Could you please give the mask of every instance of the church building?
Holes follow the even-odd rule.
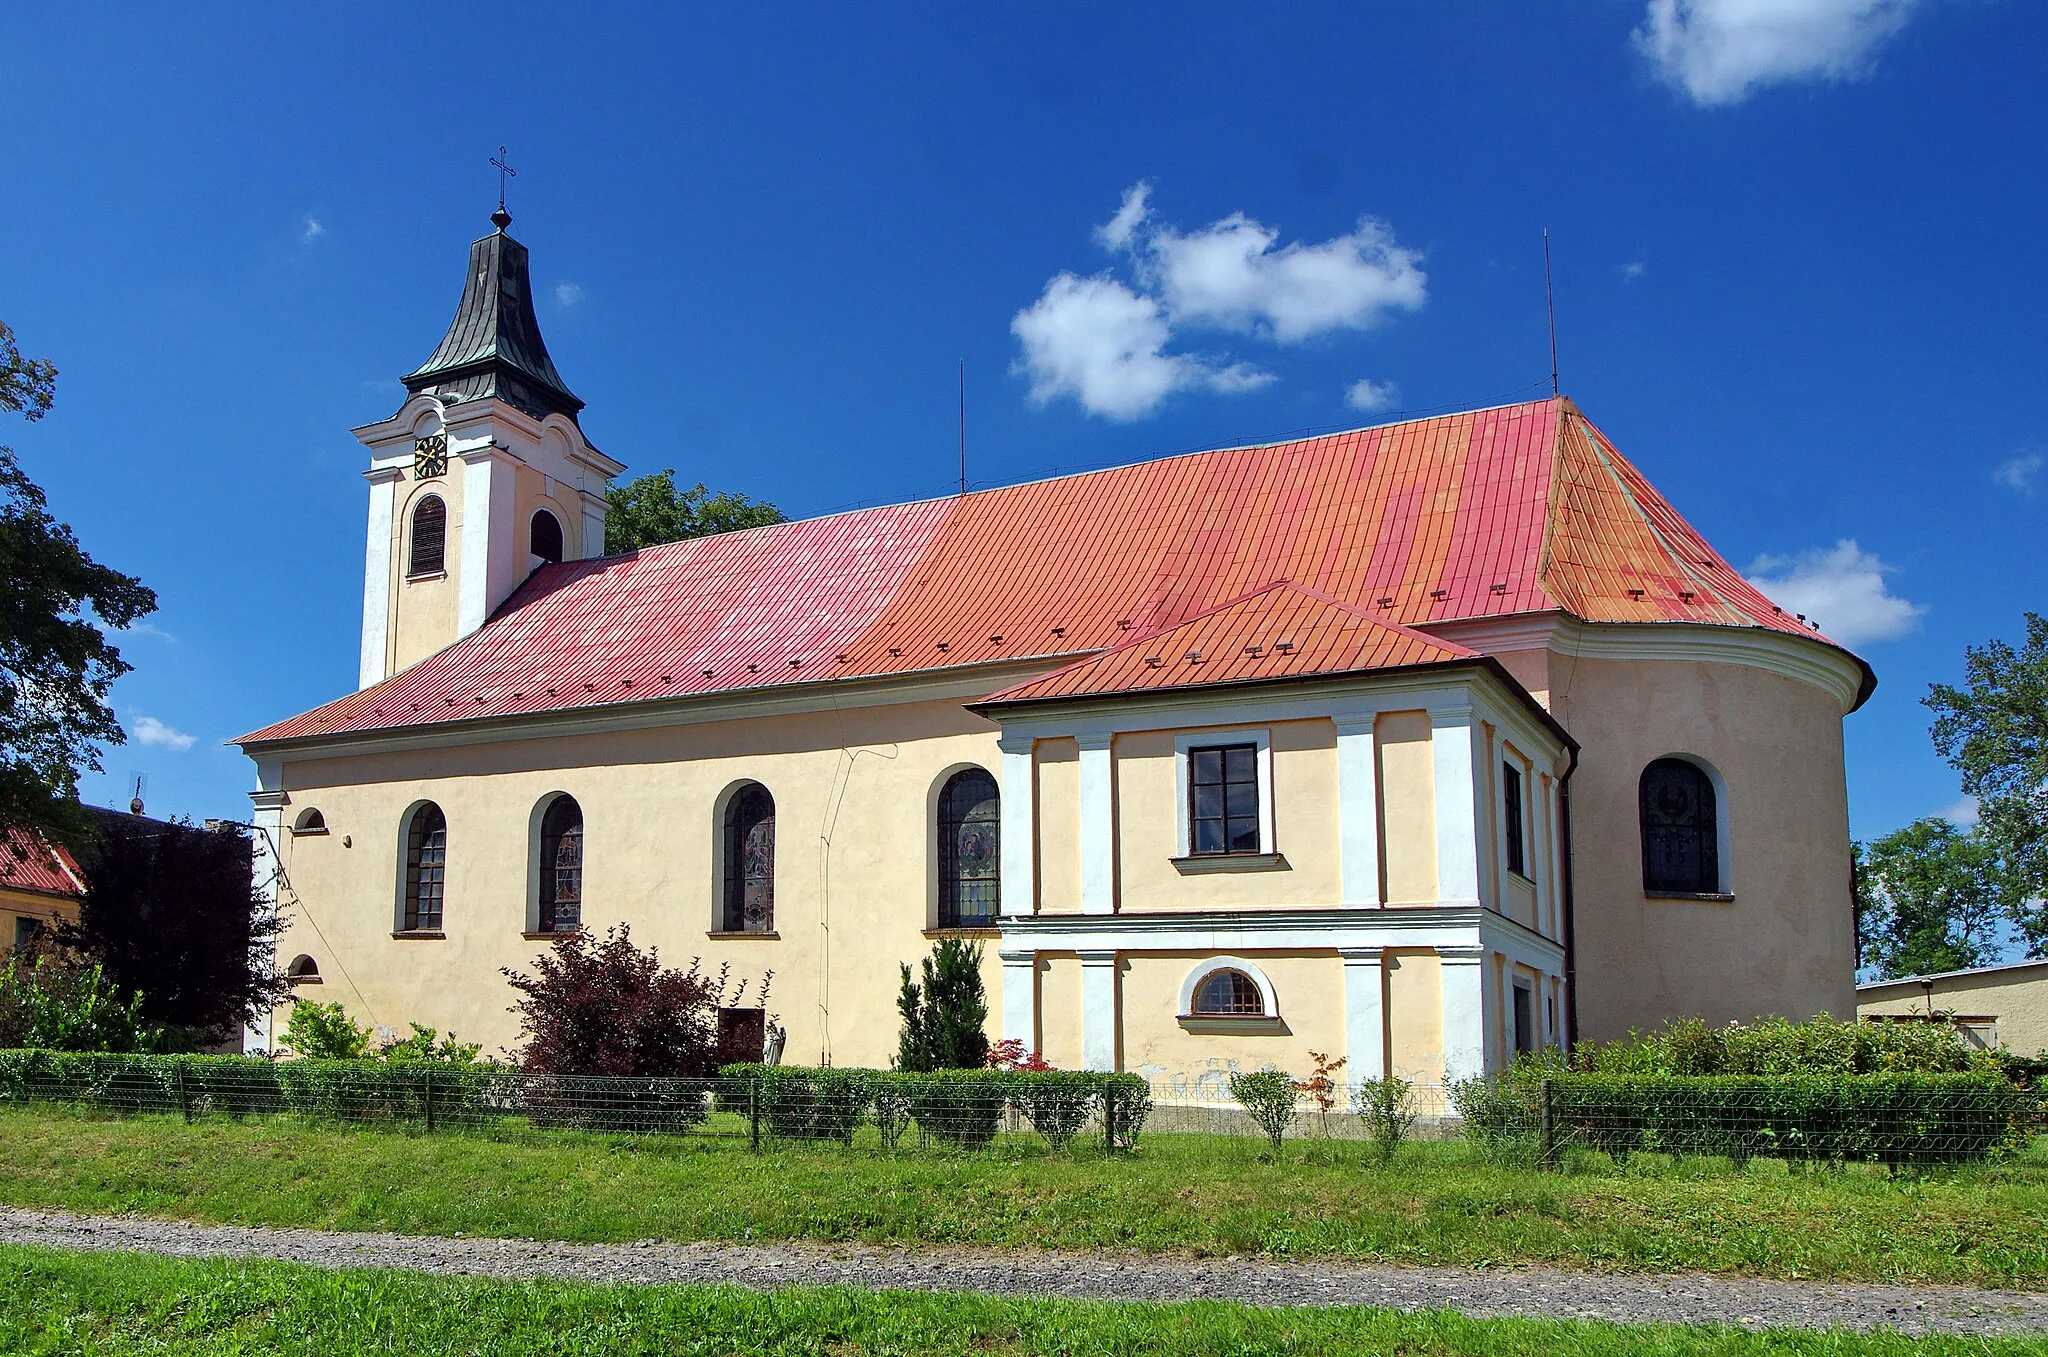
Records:
[[[525,970],[558,933],[625,923],[668,962],[766,974],[791,1062],[886,1066],[896,1048],[898,968],[950,935],[981,940],[993,1029],[1065,1068],[1127,1069],[1189,1094],[1264,1064],[1305,1074],[1313,1051],[1346,1058],[1343,1078],[1399,1073],[1428,1085],[1499,1067],[1518,1052],[1693,1016],[1854,1014],[1854,935],[1841,722],[1874,688],[1870,667],[1749,586],[1569,399],[1554,398],[1276,444],[1213,451],[605,555],[605,489],[625,467],[592,445],[538,330],[525,251],[501,210],[471,255],[454,321],[390,418],[354,430],[370,455],[359,691],[244,736],[288,925],[278,960],[309,991],[386,1028],[417,1021],[499,1050],[518,1041],[504,969]],[[267,1049],[284,1014],[250,1034]]]

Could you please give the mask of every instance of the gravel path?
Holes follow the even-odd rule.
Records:
[[[1927,1287],[1802,1283],[1688,1274],[1580,1273],[1541,1269],[1356,1267],[1338,1263],[817,1245],[800,1243],[592,1244],[239,1227],[0,1208],[0,1242],[191,1257],[267,1258],[327,1267],[395,1268],[433,1274],[521,1279],[550,1278],[602,1283],[723,1283],[755,1288],[801,1285],[989,1293],[1131,1301],[1217,1299],[1267,1306],[1372,1305],[1407,1310],[1450,1308],[1469,1315],[1731,1324],[1746,1327],[1897,1329],[1912,1334],[2038,1335],[2048,1332],[2048,1294]]]

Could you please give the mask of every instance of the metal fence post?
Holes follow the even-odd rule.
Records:
[[[426,1133],[431,1134],[435,1131],[434,1078],[433,1068],[429,1064],[424,1071],[423,1106]]]
[[[1553,1115],[1553,1082],[1547,1078],[1540,1083],[1541,1106],[1539,1116],[1539,1166],[1545,1170],[1555,1166],[1555,1141]]]
[[[173,1075],[175,1091],[179,1106],[184,1122],[189,1125],[194,1120],[185,1079],[185,1060],[179,1056],[173,1066]]]
[[[1103,1089],[1104,1135],[1105,1156],[1113,1155],[1116,1147],[1116,1110],[1118,1102],[1117,1091],[1113,1083],[1107,1083]]]
[[[758,1153],[760,1149],[760,1109],[759,1102],[760,1080],[753,1077],[748,1084],[748,1111],[750,1127],[750,1148],[752,1152]]]

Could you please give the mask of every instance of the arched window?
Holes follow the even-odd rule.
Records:
[[[540,509],[533,514],[530,526],[530,553],[546,563],[559,563],[564,557],[563,531],[558,519],[548,510]]]
[[[325,835],[328,831],[322,812],[318,808],[308,807],[299,814],[292,827],[294,836]]]
[[[540,838],[539,931],[546,933],[573,931],[581,926],[584,821],[577,801],[565,794],[553,800],[544,815]]]
[[[774,932],[774,897],[775,809],[772,796],[760,784],[750,784],[733,794],[725,811],[723,929],[730,932]]]
[[[439,932],[443,926],[443,907],[445,891],[447,834],[445,817],[438,806],[430,802],[419,806],[412,815],[407,828],[404,887],[403,931]]]
[[[1196,1016],[1266,1017],[1262,992],[1256,982],[1244,972],[1233,969],[1220,969],[1209,974],[1196,989],[1191,1012]]]
[[[408,563],[408,576],[420,576],[442,572],[445,567],[446,505],[438,495],[429,494],[421,497],[414,507],[411,518],[411,536]]]
[[[287,969],[287,978],[294,984],[316,984],[322,982],[317,962],[309,955],[301,954],[293,958]]]
[[[999,792],[994,778],[984,769],[972,768],[957,773],[946,782],[939,799],[939,928],[994,927],[1000,904],[999,851],[1000,835]]]
[[[1641,775],[1639,791],[1644,890],[1648,892],[1687,894],[1713,894],[1721,892],[1716,795],[1713,783],[1706,770],[1682,758],[1661,758],[1649,764]]]

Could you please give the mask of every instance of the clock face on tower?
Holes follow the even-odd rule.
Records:
[[[426,479],[444,476],[447,470],[447,439],[443,432],[417,438],[415,442],[415,479]]]

